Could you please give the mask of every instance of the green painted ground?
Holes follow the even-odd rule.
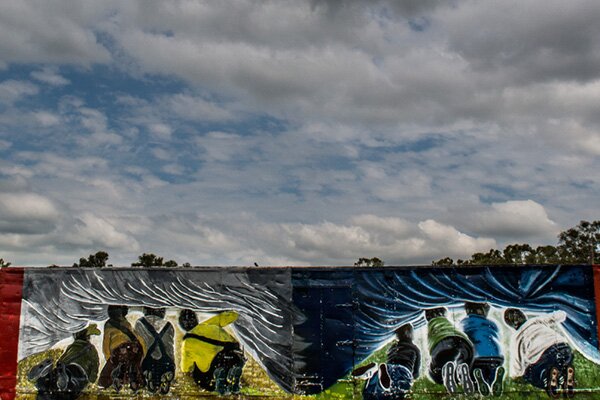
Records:
[[[576,372],[577,393],[575,397],[581,399],[600,399],[600,367],[584,358],[580,353],[576,353],[574,364]],[[444,387],[434,383],[426,377],[421,377],[415,381],[410,399],[437,400],[468,399],[474,397],[461,394],[452,396],[447,394]],[[318,396],[309,396],[319,400],[336,399],[361,399],[361,394],[365,381],[355,380],[348,376]],[[549,398],[544,391],[538,389],[523,381],[506,378],[504,386],[504,392],[500,399],[515,400],[540,399]],[[372,362],[383,362],[388,349],[384,348],[365,361],[360,366]],[[477,398],[484,398],[478,394]]]
[[[365,381],[353,379],[348,376],[319,395],[309,396],[290,395],[282,391],[274,384],[256,363],[250,362],[245,366],[242,382],[242,392],[235,396],[226,396],[220,397],[216,394],[200,391],[188,376],[179,375],[168,398],[189,399],[209,398],[214,399],[223,398],[260,400],[258,399],[323,400],[360,400]],[[577,389],[576,399],[600,399],[600,367],[587,360],[581,354],[575,353],[575,362]],[[443,386],[435,384],[425,377],[421,377],[415,381],[410,399],[437,400],[444,400],[473,398],[461,394],[453,396],[447,395]],[[29,358],[19,363],[19,375],[18,398],[22,400],[35,400],[35,390],[32,384],[25,379],[26,373],[32,365],[49,356],[57,359],[60,352],[52,350]],[[502,399],[513,400],[544,399],[549,397],[544,392],[524,382],[506,378]],[[162,397],[142,392],[135,394],[126,390],[118,395],[111,391],[100,391],[93,385],[79,398],[83,400],[141,399],[148,400]],[[376,362],[384,362],[387,354],[387,347],[377,352],[363,363]]]

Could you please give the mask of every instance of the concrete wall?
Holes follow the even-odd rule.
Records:
[[[236,398],[338,398],[342,399],[455,398],[497,396],[504,398],[577,397],[598,398],[600,381],[596,295],[599,286],[599,267],[585,266],[553,266],[441,268],[413,267],[355,268],[219,268],[157,269],[123,268],[99,269],[1,269],[1,310],[5,334],[0,355],[1,398],[95,398],[102,396],[169,398],[195,398],[221,396]]]

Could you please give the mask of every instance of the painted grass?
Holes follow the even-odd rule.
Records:
[[[600,399],[600,367],[576,352],[574,362],[576,373],[576,382],[577,392],[575,397],[581,399]],[[483,396],[468,396],[463,394],[453,395],[447,394],[443,386],[436,384],[426,377],[421,377],[415,381],[411,395],[406,399],[441,400],[476,398],[483,398]],[[507,377],[505,380],[504,389],[501,399],[513,400],[541,399],[549,398],[544,391],[534,387],[520,379],[512,379]],[[353,380],[348,376],[318,396],[309,396],[319,400],[332,399],[361,399],[361,394],[365,384],[363,381]],[[382,349],[358,366],[373,362],[384,362],[387,349]]]
[[[257,400],[261,399],[320,400],[358,400],[362,398],[361,392],[366,382],[347,376],[334,385],[318,395],[307,396],[291,395],[284,392],[271,380],[257,363],[250,359],[244,368],[242,379],[242,389],[241,394],[221,397],[233,399],[248,399]],[[576,371],[577,390],[576,399],[600,399],[600,367],[587,360],[580,354],[576,352],[574,364]],[[437,400],[445,400],[475,398],[483,398],[480,396],[468,396],[461,394],[453,396],[446,394],[443,386],[434,383],[424,376],[415,381],[410,399]],[[18,393],[17,398],[23,400],[35,400],[35,389],[32,383],[26,379],[26,373],[31,366],[48,357],[57,358],[61,352],[53,350],[27,358],[19,363]],[[197,399],[215,399],[220,397],[213,393],[204,392],[198,388],[189,376],[178,374],[169,395],[161,398],[188,400]],[[514,400],[543,399],[548,397],[544,392],[524,382],[507,378],[505,382],[505,389],[501,399]],[[118,394],[111,390],[101,390],[95,385],[91,385],[79,399],[86,400],[121,399],[158,399],[162,397],[142,391],[134,393],[128,390],[123,390]],[[376,362],[383,362],[388,349],[384,348],[373,355],[363,363]]]

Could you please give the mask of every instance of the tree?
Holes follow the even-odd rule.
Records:
[[[152,253],[144,253],[138,257],[138,261],[131,264],[131,266],[151,267],[158,266],[175,267],[178,265],[176,261],[171,260],[164,262],[163,256],[162,258]]]
[[[510,264],[532,264],[535,258],[535,250],[528,244],[513,244],[505,247],[503,254],[503,258],[505,263]]]
[[[12,264],[9,262],[3,260],[5,259],[1,258],[0,258],[0,268],[8,267]]]
[[[354,266],[361,267],[367,266],[368,267],[382,267],[384,266],[384,262],[380,259],[376,257],[372,257],[374,258],[359,258],[357,262],[354,263]]]
[[[470,260],[466,260],[458,265],[480,265],[484,264],[489,265],[500,265],[506,263],[504,259],[501,251],[495,249],[491,249],[486,253],[476,253],[472,255]]]
[[[454,261],[453,259],[449,257],[445,257],[445,258],[435,261],[432,262],[432,265],[435,266],[447,266],[454,265]]]
[[[472,265],[527,264],[574,264],[587,263],[592,264],[596,261],[593,256],[599,252],[598,247],[600,243],[600,220],[591,222],[582,221],[576,226],[560,233],[558,246],[546,245],[534,248],[528,244],[511,244],[505,247],[503,251],[492,249],[486,253],[474,253],[469,260],[458,260],[455,264],[453,259],[448,257],[432,262],[433,265],[441,266],[446,265]]]
[[[545,246],[538,246],[534,254],[534,259],[533,264],[557,264],[561,263],[561,258],[559,250],[556,246],[547,245]]]
[[[88,258],[80,258],[79,263],[74,263],[72,267],[93,268],[102,268],[106,266],[106,263],[109,257],[108,253],[104,251],[99,251],[94,254],[90,254]]]
[[[555,264],[560,263],[559,252],[557,248],[553,246],[539,246],[534,249],[528,244],[512,244],[505,247],[503,251],[492,249],[485,253],[474,253],[470,259],[464,260],[459,259],[455,264],[452,258],[448,257],[432,262],[432,265],[436,266],[459,265],[457,266],[476,265],[494,265],[513,264],[517,265],[526,264]]]
[[[563,263],[575,264],[580,263],[588,263],[592,264],[595,261],[594,256],[597,251],[597,247],[600,243],[600,220],[589,222],[582,219],[578,225],[559,234],[559,251]]]

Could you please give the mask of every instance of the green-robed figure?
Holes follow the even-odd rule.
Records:
[[[79,396],[88,384],[96,381],[99,367],[99,358],[97,350],[89,340],[92,335],[101,335],[96,324],[92,324],[73,335],[74,341],[67,347],[54,365],[51,359],[47,359],[33,367],[28,374],[28,379],[33,380],[38,391],[37,400],[74,400]]]
[[[473,345],[466,335],[455,327],[453,323],[446,317],[447,310],[443,307],[426,310],[425,314],[428,325],[428,341],[431,360],[429,370],[429,374],[433,381],[439,384],[443,384],[448,392],[448,393],[455,394],[461,385],[465,394],[473,394],[475,391],[475,387],[471,377],[470,369],[473,361]]]

